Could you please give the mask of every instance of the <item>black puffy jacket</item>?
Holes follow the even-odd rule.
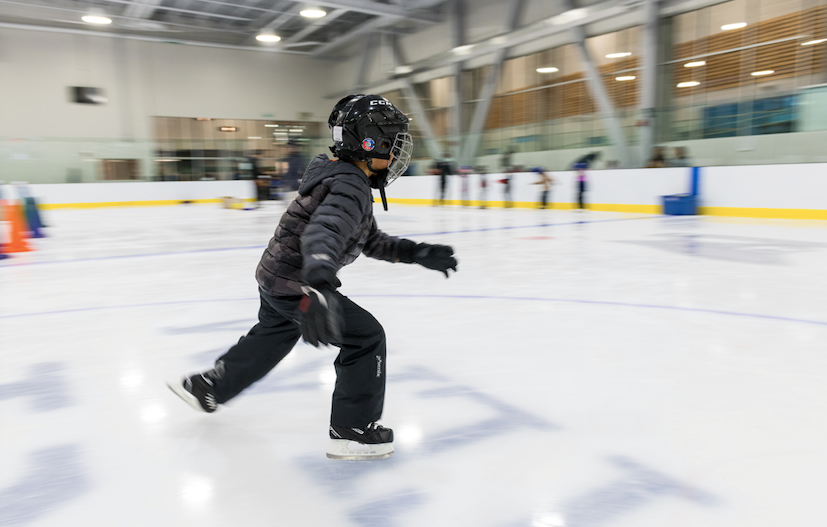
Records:
[[[288,207],[263,254],[256,271],[257,282],[264,292],[273,296],[302,295],[303,276],[315,268],[327,267],[335,274],[343,266],[353,262],[361,253],[373,258],[394,262],[402,261],[410,264],[413,242],[389,236],[378,229],[373,214],[373,198],[368,178],[359,168],[347,162],[331,160],[323,154],[314,158],[306,169],[298,191],[299,195]]]

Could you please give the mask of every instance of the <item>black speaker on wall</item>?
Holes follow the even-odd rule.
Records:
[[[93,87],[70,87],[70,100],[73,102],[83,104],[104,104],[108,102],[108,99],[106,98],[102,89]]]

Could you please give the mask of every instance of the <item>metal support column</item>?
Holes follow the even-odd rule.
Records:
[[[672,140],[673,91],[674,82],[672,65],[668,64],[673,60],[674,18],[663,18],[658,21],[657,63],[667,65],[658,67],[655,102],[656,113],[653,134],[653,142],[664,142]]]
[[[640,108],[639,144],[640,148],[637,166],[644,166],[649,158],[652,147],[656,114],[657,65],[658,47],[657,42],[658,0],[644,0],[644,17],[642,59],[642,72]]]
[[[416,126],[422,131],[429,156],[433,159],[437,159],[441,157],[441,151],[435,135],[429,121],[428,116],[421,103],[412,83],[408,77],[401,79],[402,83],[402,89],[409,102],[411,108],[416,117]],[[394,67],[406,64],[405,63],[402,51],[396,36],[392,36],[390,40]]]
[[[377,38],[377,33],[371,32],[366,36],[363,47],[356,79],[354,84],[355,90],[361,92],[363,87],[367,85],[369,69],[371,64],[371,60],[374,56],[375,42]]]
[[[580,25],[570,30],[582,62],[586,70],[589,88],[598,108],[599,113],[617,150],[618,157],[621,167],[628,168],[632,166],[632,162],[624,135],[619,123],[615,116],[613,107],[607,93],[600,74],[586,46],[585,33]]]
[[[505,50],[501,50],[496,53],[495,63],[491,65],[482,87],[478,102],[473,115],[469,131],[465,141],[461,158],[457,161],[464,165],[468,165],[472,164],[477,152],[494,93],[500,73],[502,70],[502,65],[505,55]]]
[[[454,158],[459,162],[462,152],[462,123],[463,119],[462,110],[462,62],[457,62],[454,66],[454,91],[453,98],[454,106],[452,114],[452,131],[454,138],[454,145],[452,149],[454,153]],[[453,23],[454,27],[453,36],[453,46],[456,48],[465,44],[465,9],[464,0],[453,0]]]
[[[458,161],[461,165],[472,165],[476,155],[490,107],[506,54],[507,49],[500,49],[495,54],[495,59],[489,70],[481,89],[468,132],[461,151],[461,155]],[[526,0],[513,0],[510,6],[505,25],[505,31],[509,32],[515,30]]]

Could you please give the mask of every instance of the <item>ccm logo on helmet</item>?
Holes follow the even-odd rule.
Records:
[[[371,100],[370,103],[371,106],[376,105],[383,105],[392,106],[391,102],[385,99],[374,99],[376,100]]]
[[[370,151],[374,149],[375,148],[375,144],[374,140],[370,138],[367,138],[362,141],[361,145],[363,149],[363,150]]]

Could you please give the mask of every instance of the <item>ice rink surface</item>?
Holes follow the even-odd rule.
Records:
[[[388,334],[388,390],[382,423],[396,430],[395,455],[386,461],[344,462],[325,458],[335,349],[299,345],[277,369],[214,415],[196,413],[166,389],[165,380],[205,369],[254,324],[258,303],[253,271],[284,207],[270,202],[257,211],[226,210],[211,206],[55,211],[45,214],[48,238],[32,242],[38,250],[0,262],[0,526],[124,526],[639,527],[762,527],[827,525],[823,497],[827,479],[827,223],[638,215],[593,212],[412,207],[391,204],[389,213],[375,207],[380,228],[391,234],[455,246],[460,271],[449,279],[418,266],[359,259],[341,272],[342,292],[373,313]]]

